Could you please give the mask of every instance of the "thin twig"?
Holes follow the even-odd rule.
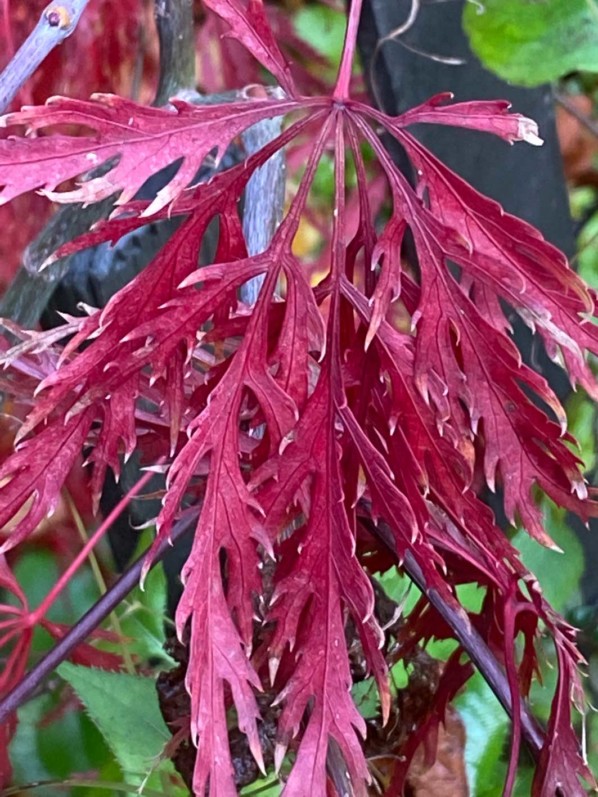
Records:
[[[370,86],[376,102],[379,108],[383,109],[383,105],[377,84],[375,72],[379,56],[384,45],[389,42],[393,42],[418,55],[437,62],[452,66],[460,66],[466,64],[465,59],[441,55],[424,51],[408,43],[402,37],[416,24],[421,8],[424,4],[423,0],[411,0],[411,6],[406,20],[401,24],[379,39],[373,51],[369,68],[370,74]]]
[[[89,0],[63,0],[59,3],[52,2],[44,9],[36,26],[1,74],[0,75],[0,113],[4,113],[20,89],[51,51],[73,33]]]
[[[409,576],[426,596],[430,603],[453,630],[455,637],[460,643],[488,684],[507,713],[512,718],[515,710],[511,698],[510,688],[506,677],[488,646],[481,636],[456,609],[448,605],[435,590],[428,588],[421,569],[410,551],[405,554],[403,566]],[[540,753],[544,744],[543,732],[523,701],[521,700],[520,707],[522,730],[527,744],[535,759]]]
[[[118,637],[120,641],[120,649],[126,672],[130,674],[135,674],[135,667],[131,653],[125,640],[125,636],[117,613],[114,611],[110,613],[110,622],[112,629]],[[66,494],[66,501],[71,515],[83,543],[84,547],[91,541],[84,523],[73,499],[69,492],[65,490]],[[108,589],[105,579],[103,575],[96,555],[92,547],[89,549],[88,558],[91,570],[101,595],[106,593]],[[153,474],[145,474],[150,476]]]
[[[116,782],[93,780],[83,777],[74,777],[60,780],[48,780],[38,781],[23,785],[13,786],[2,791],[1,797],[20,797],[23,793],[39,789],[47,790],[53,788],[81,787],[87,789],[94,789],[127,794],[140,795],[139,785]],[[167,793],[159,790],[144,787],[143,792],[144,797],[168,797],[171,792]]]
[[[0,725],[31,696],[47,676],[69,656],[73,649],[87,638],[121,602],[139,582],[146,555],[142,554],[110,588],[45,656],[25,676],[20,682],[0,703]],[[172,534],[172,544],[184,535],[196,520],[195,515],[180,521],[175,525]],[[169,540],[164,540],[157,549],[151,568],[161,559],[170,546]]]
[[[559,105],[568,113],[572,116],[594,136],[598,138],[598,121],[591,119],[577,108],[565,94],[556,92],[555,95],[555,102]]]
[[[447,604],[436,590],[429,588],[419,565],[411,552],[407,550],[402,566],[407,574],[453,631],[454,635],[488,684],[507,713],[512,719],[514,711],[509,684],[505,675],[489,647],[477,631],[460,612]],[[544,745],[544,733],[522,699],[519,707],[523,737],[534,758],[537,759]],[[382,522],[375,524],[366,518],[362,518],[369,531],[379,540],[396,556],[396,549],[390,529]]]

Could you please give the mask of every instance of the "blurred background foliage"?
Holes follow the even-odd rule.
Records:
[[[123,671],[118,673],[65,664],[20,711],[18,730],[10,748],[15,783],[3,794],[86,797],[142,793],[150,797],[181,797],[189,793],[162,750],[171,737],[159,710],[154,681],[159,671],[174,664],[164,647],[169,621],[166,616],[166,584],[160,567],[149,574],[145,590],[136,589],[105,624],[112,637],[95,642],[99,648],[122,657]],[[554,81],[558,130],[577,241],[574,268],[598,290],[598,4],[592,0],[549,0],[540,4],[518,0],[466,0],[462,20],[473,49],[486,66],[507,81],[528,86]],[[545,549],[516,529],[509,530],[528,568],[537,575],[548,600],[580,630],[580,643],[587,660],[587,713],[578,719],[591,767],[598,772],[598,714],[590,706],[598,701],[598,603],[586,602],[581,584],[596,563],[585,561],[584,550],[563,512],[544,500],[547,530],[564,553]],[[443,733],[453,742],[443,759],[443,739],[435,762],[451,770],[473,797],[500,797],[506,770],[511,724],[481,676],[476,673],[458,699]],[[31,543],[13,554],[11,564],[31,606],[38,606],[80,543],[81,527],[94,527],[81,482],[74,475],[70,489],[72,497]],[[151,3],[138,2],[137,24],[130,14],[110,54],[121,48],[119,73],[88,76],[94,90],[113,90],[149,98],[155,77],[156,47],[151,20]],[[336,4],[295,1],[282,4],[293,19],[296,33],[329,60],[331,76],[340,54],[344,29],[344,10]],[[50,612],[49,620],[70,626],[89,608],[114,577],[108,546],[100,546],[96,560],[80,570]],[[334,188],[332,162],[322,159],[309,219],[304,219],[297,252],[311,261],[316,275],[323,244],[318,231],[318,215],[331,201]],[[580,390],[566,401],[572,431],[579,442],[589,479],[595,483],[598,425],[596,408]],[[392,667],[393,689],[404,693],[423,665],[441,667],[456,645],[453,641],[432,639],[416,660]],[[87,91],[83,75],[72,70],[73,60],[83,56],[75,40],[90,40],[86,27],[72,38],[71,71],[60,73],[60,64],[45,65],[33,85],[26,88],[25,99],[36,99],[57,69],[61,75],[61,92]],[[0,4],[1,58],[8,59],[7,41],[14,47],[39,9],[25,11],[26,3],[5,0]],[[420,593],[395,567],[374,576],[402,617],[414,609]],[[22,209],[2,209],[4,234],[0,250],[0,284],[7,284],[20,257],[19,245],[28,239],[8,214]],[[534,684],[531,701],[539,719],[546,719],[554,687],[554,652],[547,643],[542,668],[543,683]],[[360,710],[375,731],[378,712],[376,693],[369,678],[355,684],[354,695]],[[410,780],[414,797],[444,793],[436,772],[424,768]],[[373,751],[370,762],[378,786],[385,784],[393,740],[386,734],[387,748]],[[106,0],[90,3],[88,26],[100,38],[112,5]],[[242,794],[272,797],[281,791],[274,776],[244,787]],[[47,632],[36,628],[30,654],[30,666],[54,643]],[[529,795],[532,769],[523,752],[516,795]],[[483,597],[474,584],[459,587],[459,598],[473,612]],[[13,432],[8,407],[4,407],[0,455],[8,450]],[[147,547],[147,534],[140,539],[140,551]],[[29,238],[36,229],[24,229]]]

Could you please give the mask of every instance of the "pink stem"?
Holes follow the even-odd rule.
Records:
[[[356,46],[358,28],[362,7],[362,0],[352,0],[348,16],[348,20],[341,62],[333,95],[334,100],[341,101],[349,100],[349,87]]]
[[[153,476],[153,472],[146,472],[123,497],[104,520],[93,535],[89,539],[76,557],[64,572],[38,607],[29,614],[29,625],[36,625],[46,614],[50,607],[68,583],[73,575],[85,560],[91,551],[113,523],[127,506],[131,500],[145,485]]]

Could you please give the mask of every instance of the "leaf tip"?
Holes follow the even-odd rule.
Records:
[[[269,660],[268,664],[270,684],[273,686],[275,681],[278,670],[280,663],[280,656],[272,656]]]
[[[517,135],[519,139],[533,146],[541,146],[544,144],[544,140],[540,137],[537,123],[528,117],[522,116],[518,120],[518,128]]]
[[[277,742],[274,753],[274,765],[275,773],[278,775],[286,754],[287,747],[285,743]]]

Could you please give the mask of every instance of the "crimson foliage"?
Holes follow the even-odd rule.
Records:
[[[281,706],[275,762],[280,765],[292,740],[296,755],[283,795],[326,795],[326,762],[330,739],[340,748],[356,794],[362,793],[369,776],[361,739],[366,727],[351,698],[351,672],[345,634],[348,621],[356,629],[380,695],[382,715],[388,717],[391,695],[366,554],[388,545],[399,563],[414,562],[426,590],[473,629],[507,673],[513,717],[513,746],[506,793],[511,793],[521,734],[521,707],[538,666],[537,643],[544,630],[553,637],[559,666],[558,685],[534,783],[534,795],[583,794],[579,776],[589,778],[571,722],[571,700],[582,703],[573,630],[553,612],[479,495],[480,483],[503,489],[505,512],[544,545],[550,545],[535,498],[537,486],[556,503],[585,517],[595,515],[559,402],[543,378],[523,364],[511,339],[505,308],[514,307],[578,384],[598,396],[585,352],[598,353],[595,296],[537,231],[470,187],[419,144],[407,129],[418,122],[482,130],[512,142],[540,143],[535,125],[501,101],[453,103],[451,95],[438,96],[400,116],[390,117],[351,97],[349,88],[360,2],[353,2],[339,75],[330,96],[303,96],[271,30],[261,0],[206,0],[205,4],[283,89],[257,95],[248,91],[233,103],[196,107],[175,99],[168,110],[145,107],[113,95],[94,95],[89,102],[59,97],[4,117],[1,124],[16,134],[0,141],[0,202],[36,189],[53,201],[91,203],[121,190],[115,216],[59,253],[114,240],[150,221],[180,214],[185,221],[150,266],[100,310],[70,321],[59,333],[23,333],[23,343],[6,352],[4,386],[30,407],[15,452],[0,468],[0,524],[14,523],[3,550],[21,543],[56,505],[62,485],[83,446],[91,447],[92,489],[97,499],[107,467],[119,472],[121,458],[140,448],[147,458],[170,455],[165,498],[157,523],[157,540],[167,538],[187,496],[201,494],[201,508],[176,619],[178,632],[190,638],[191,735],[198,748],[194,777],[196,794],[236,794],[228,742],[231,699],[256,761],[262,764],[256,695],[269,679]],[[300,145],[308,155],[298,188],[267,251],[247,255],[238,204],[250,175],[279,149]],[[314,287],[292,248],[319,162],[326,152],[334,153],[335,185],[326,276]],[[263,150],[201,184],[186,188],[207,155],[224,151],[247,127],[273,117],[285,117],[284,132]],[[437,710],[413,735],[412,753],[470,674],[460,646],[441,674]],[[410,619],[409,641],[450,634],[438,610],[425,600]],[[372,150],[393,200],[385,223],[373,218],[371,162],[363,160],[364,143]],[[151,203],[131,200],[147,178],[181,158],[179,171]],[[418,171],[415,188],[400,174],[380,140],[381,130],[396,138]],[[467,614],[457,601],[455,587],[473,581],[486,591],[481,612]],[[197,269],[202,238],[215,216],[221,225],[215,263]],[[236,299],[241,285],[261,274],[265,277],[256,305],[250,308]],[[64,192],[60,185],[110,160],[111,169]],[[346,184],[349,161],[356,175],[355,213],[349,216]],[[417,267],[401,258],[407,236],[417,252]],[[21,135],[23,127],[48,133],[38,138]]]

